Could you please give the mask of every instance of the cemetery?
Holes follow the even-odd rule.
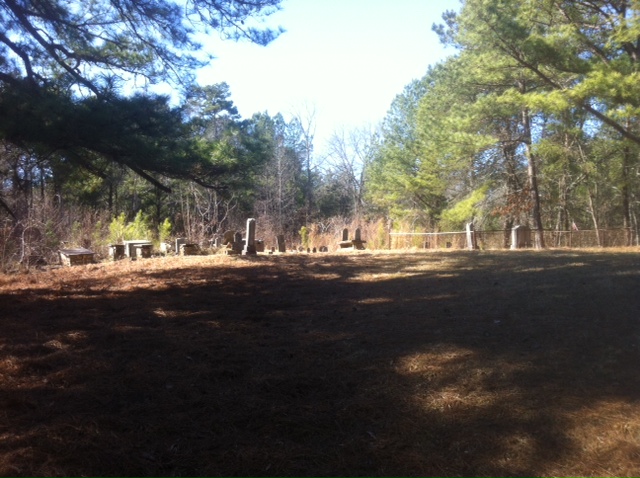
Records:
[[[0,476],[640,476],[640,133],[638,88],[640,1],[547,1],[518,0],[286,2],[282,0],[149,1],[129,0],[0,0],[0,425]]]
[[[239,255],[250,256],[262,253],[269,255],[288,253],[284,234],[278,234],[269,246],[265,245],[265,239],[258,239],[256,235],[257,221],[253,218],[248,218],[244,231],[229,230],[210,239],[206,245],[190,241],[186,238],[177,238],[172,242],[161,242],[156,250],[152,241],[145,239],[124,240],[122,244],[109,244],[108,249],[108,259],[114,261],[125,259],[135,260],[168,255],[188,256],[222,252],[227,255]],[[527,225],[516,225],[509,231],[501,232],[476,231],[473,223],[466,223],[466,231],[454,232],[438,232],[418,233],[388,232],[387,246],[382,244],[383,248],[415,249],[417,244],[424,249],[455,249],[478,250],[489,245],[487,238],[503,236],[508,232],[509,240],[506,244],[512,250],[532,248],[532,231]],[[335,252],[346,251],[362,251],[366,249],[367,240],[362,239],[361,227],[357,227],[351,239],[348,227],[341,230],[340,240],[335,242],[331,250]],[[58,252],[60,263],[68,266],[96,263],[96,253],[86,248],[75,249],[60,249]],[[305,253],[330,252],[329,247],[325,244],[311,247],[297,246],[290,249],[291,253]],[[404,246],[398,240],[405,239]],[[495,242],[491,248],[499,248]],[[406,242],[407,237],[412,242]]]
[[[169,255],[188,256],[205,254],[201,245],[186,238],[177,238],[172,242],[160,241],[158,250],[154,250],[153,242],[146,239],[123,240],[121,244],[108,244],[108,257],[110,261],[147,259]],[[229,230],[220,236],[215,237],[209,241],[208,248],[215,252],[223,251],[227,255],[241,255],[250,256],[265,252],[270,255],[276,252],[283,254],[287,252],[284,235],[280,234],[275,238],[274,245],[267,250],[263,239],[256,239],[256,222],[254,218],[247,219],[245,232]],[[77,248],[75,249],[60,249],[58,252],[60,264],[68,266],[89,264],[97,262],[95,252],[85,248]],[[355,239],[345,241],[344,237],[348,237],[348,229],[343,230],[343,240],[336,245],[343,249],[348,242],[348,247],[354,250],[364,250],[366,241],[362,239],[359,227],[355,233]],[[319,247],[292,249],[293,253],[302,252],[312,253],[321,252],[329,252],[329,248],[323,245]]]

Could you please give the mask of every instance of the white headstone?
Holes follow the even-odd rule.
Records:
[[[247,229],[247,235],[244,248],[242,252],[243,255],[252,255],[257,253],[255,243],[255,238],[256,220],[253,218],[249,218],[247,221],[246,231]]]

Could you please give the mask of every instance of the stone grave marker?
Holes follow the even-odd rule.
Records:
[[[247,221],[247,235],[244,248],[241,255],[254,255],[257,253],[255,241],[256,220],[253,218],[249,218]]]
[[[123,244],[113,244],[109,245],[109,255],[114,261],[124,259],[125,257],[125,245]]]
[[[58,251],[61,263],[68,266],[84,264],[89,264],[94,262],[94,252],[90,250],[83,248],[78,248],[76,249],[62,249]]]
[[[512,228],[511,240],[511,244],[510,248],[511,250],[522,248],[531,247],[530,232],[530,228],[527,226],[519,225]]]
[[[185,244],[187,244],[187,242],[186,238],[176,238],[175,243],[175,248],[174,250],[175,254],[180,254],[181,252],[181,246]]]
[[[136,253],[143,250],[136,246],[147,245],[151,246],[152,245],[151,241],[137,239],[139,240],[127,240],[123,241],[125,248],[125,255],[134,261],[137,257]]]
[[[241,232],[236,232],[234,235],[234,239],[230,253],[235,254],[241,254],[243,249],[243,241]]]
[[[340,248],[348,248],[353,246],[353,244],[351,240],[349,240],[349,233],[347,228],[344,228],[342,234],[342,239],[339,243]]]
[[[355,236],[352,242],[354,248],[359,250],[363,250],[365,249],[364,244],[367,242],[362,240],[361,235],[361,231],[358,227],[355,231]]]
[[[277,236],[277,244],[278,252],[281,253],[286,253],[286,248],[284,234],[283,236],[282,234]]]
[[[160,253],[164,255],[168,254],[168,253],[172,252],[172,248],[173,246],[171,243],[167,242],[161,242],[160,245]]]
[[[235,231],[231,230],[228,230],[223,234],[222,245],[226,245],[231,244],[234,242],[235,238]]]
[[[466,224],[466,242],[468,250],[473,250],[478,249],[477,242],[477,238],[474,229],[474,222],[470,222]]]

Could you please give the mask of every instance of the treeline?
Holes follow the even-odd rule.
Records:
[[[515,224],[529,224],[536,232],[536,246],[545,247],[542,230],[626,228],[629,244],[638,242],[640,125],[638,116],[640,105],[640,38],[639,5],[637,1],[559,0],[465,0],[459,13],[447,12],[443,24],[433,26],[442,41],[456,51],[448,60],[429,69],[425,77],[408,85],[394,102],[375,143],[375,151],[367,167],[367,198],[382,214],[408,219],[417,226],[431,230],[458,230],[471,219],[483,229],[509,229]]]

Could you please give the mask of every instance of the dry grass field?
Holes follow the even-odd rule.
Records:
[[[0,476],[141,475],[361,476],[404,475],[560,476],[569,475],[626,476],[640,474],[640,250],[596,251],[430,252],[261,255],[253,258],[218,256],[150,259],[0,276]]]

